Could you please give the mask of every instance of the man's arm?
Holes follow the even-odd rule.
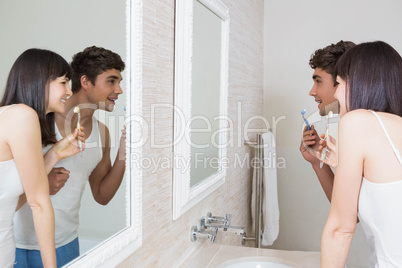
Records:
[[[99,122],[99,129],[103,146],[103,154],[101,160],[96,167],[92,172],[89,178],[89,181],[94,199],[100,204],[107,205],[113,197],[119,188],[125,173],[125,129],[121,131],[123,132],[120,142],[119,149],[113,166],[111,165],[110,152],[110,136],[108,128],[103,124]]]
[[[318,149],[320,145],[319,143],[320,139],[313,125],[312,124],[311,130],[307,130],[307,127],[304,129],[303,136],[300,147],[300,150],[305,160],[309,162],[312,166],[328,199],[331,203],[332,191],[334,179],[334,174],[329,166],[325,164],[320,169],[320,153]]]
[[[320,165],[318,161],[318,165],[317,163],[312,164],[312,166],[316,174],[325,193],[329,201],[331,202],[332,197],[332,193],[334,178],[334,174],[329,166],[325,164],[320,169]]]

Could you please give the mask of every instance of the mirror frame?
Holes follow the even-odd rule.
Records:
[[[186,164],[191,157],[190,131],[189,125],[191,114],[192,63],[193,45],[193,0],[176,0],[175,31],[175,77],[174,102],[175,106],[174,123],[174,152],[175,162],[183,158]],[[175,164],[173,170],[173,220],[177,219],[192,207],[219,187],[225,183],[226,171],[225,167],[221,163],[219,171],[208,177],[198,184],[190,188],[190,169],[184,165],[179,165]],[[220,113],[219,120],[227,120],[228,112],[228,77],[229,55],[229,9],[219,0],[197,0],[222,19],[221,38],[221,90]],[[220,160],[225,159],[227,150],[225,145],[220,151]],[[227,132],[221,132],[220,139],[222,145],[226,140]],[[220,129],[225,127],[221,121],[220,125]]]
[[[123,261],[142,245],[142,171],[140,167],[133,165],[131,155],[135,154],[141,158],[142,152],[141,146],[132,146],[131,141],[136,141],[136,144],[142,144],[142,129],[133,127],[131,122],[142,122],[137,120],[142,116],[142,23],[142,14],[143,0],[126,0],[126,46],[127,54],[126,63],[127,73],[126,86],[127,92],[126,115],[126,119],[125,123],[127,127],[126,158],[126,225],[127,227],[92,249],[66,265],[66,267],[115,267]]]

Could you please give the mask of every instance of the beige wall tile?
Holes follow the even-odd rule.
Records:
[[[244,226],[249,230],[251,224],[249,208],[251,191],[251,168],[232,164],[228,170],[226,183],[174,222],[172,218],[172,168],[160,168],[156,170],[152,167],[143,171],[143,246],[123,262],[118,267],[175,267],[187,257],[209,241],[198,241],[194,243],[190,241],[190,229],[192,225],[198,225],[199,218],[210,211],[215,215],[224,215],[231,212],[233,225]],[[252,159],[254,152],[243,143],[242,130],[248,119],[253,116],[262,116],[263,110],[263,0],[252,0],[242,1],[224,0],[224,4],[229,8],[230,16],[229,96],[229,114],[235,125],[234,141],[241,137],[240,146],[236,143],[234,147],[228,149],[228,157],[234,162],[236,155],[242,160],[248,153]],[[144,96],[143,107],[144,118],[149,122],[151,121],[151,105],[156,104],[173,104],[174,76],[174,0],[148,0],[143,3],[144,54],[143,73]],[[173,112],[166,108],[156,110],[153,138],[157,144],[169,144],[173,138]],[[144,147],[144,158],[170,158],[173,148],[153,148],[149,141]],[[241,237],[219,234],[218,243],[241,245]],[[240,121],[238,117],[238,101],[242,107]],[[261,121],[255,121],[253,127],[262,127]],[[251,137],[255,140],[255,133]]]

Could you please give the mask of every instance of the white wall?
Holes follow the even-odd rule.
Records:
[[[367,41],[382,40],[392,45],[398,52],[402,53],[401,17],[402,2],[397,0],[343,0],[333,1],[311,0],[300,1],[294,0],[281,1],[265,0],[264,83],[264,114],[270,121],[272,116],[278,117],[285,116],[285,120],[280,121],[277,127],[277,153],[279,157],[284,157],[286,161],[286,168],[278,170],[278,181],[281,214],[280,235],[273,248],[320,251],[320,241],[321,233],[329,211],[329,204],[310,165],[303,159],[299,151],[302,123],[300,112],[304,107],[309,114],[318,110],[313,98],[308,93],[313,83],[311,78],[313,71],[308,64],[310,56],[315,50],[337,42],[341,40],[350,40],[356,43]],[[359,226],[352,245],[351,253],[349,257],[349,267],[366,267],[368,252],[363,232]]]
[[[30,1],[26,0],[10,1],[0,0],[0,98],[2,98],[9,71],[13,63],[22,52],[30,48],[40,48],[52,50],[65,58],[67,62],[71,62],[73,55],[92,45],[101,46],[116,52],[125,60],[126,56],[125,29],[125,0],[113,1],[113,6],[109,0],[89,0],[83,1],[77,0],[65,1],[43,0]],[[104,238],[125,227],[126,220],[125,211],[125,186],[124,182],[112,201],[106,207],[98,205],[94,200],[90,191],[90,187],[86,187],[82,203],[82,208],[80,212],[81,222],[80,235]],[[115,113],[100,113],[99,117],[109,126],[112,142],[116,147],[112,148],[112,162],[115,158],[120,131],[118,124],[120,118],[124,117],[125,94],[119,97]],[[122,83],[123,92],[125,90],[125,79]],[[122,78],[126,79],[125,71]]]

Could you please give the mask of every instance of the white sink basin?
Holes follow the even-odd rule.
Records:
[[[288,262],[283,260],[279,260],[275,258],[271,258],[257,257],[253,258],[248,257],[244,258],[233,259],[219,265],[219,268],[294,268],[295,266]]]
[[[283,264],[274,262],[266,261],[243,261],[245,262],[240,262],[227,265],[228,266],[224,266],[221,268],[293,268],[293,267]]]

